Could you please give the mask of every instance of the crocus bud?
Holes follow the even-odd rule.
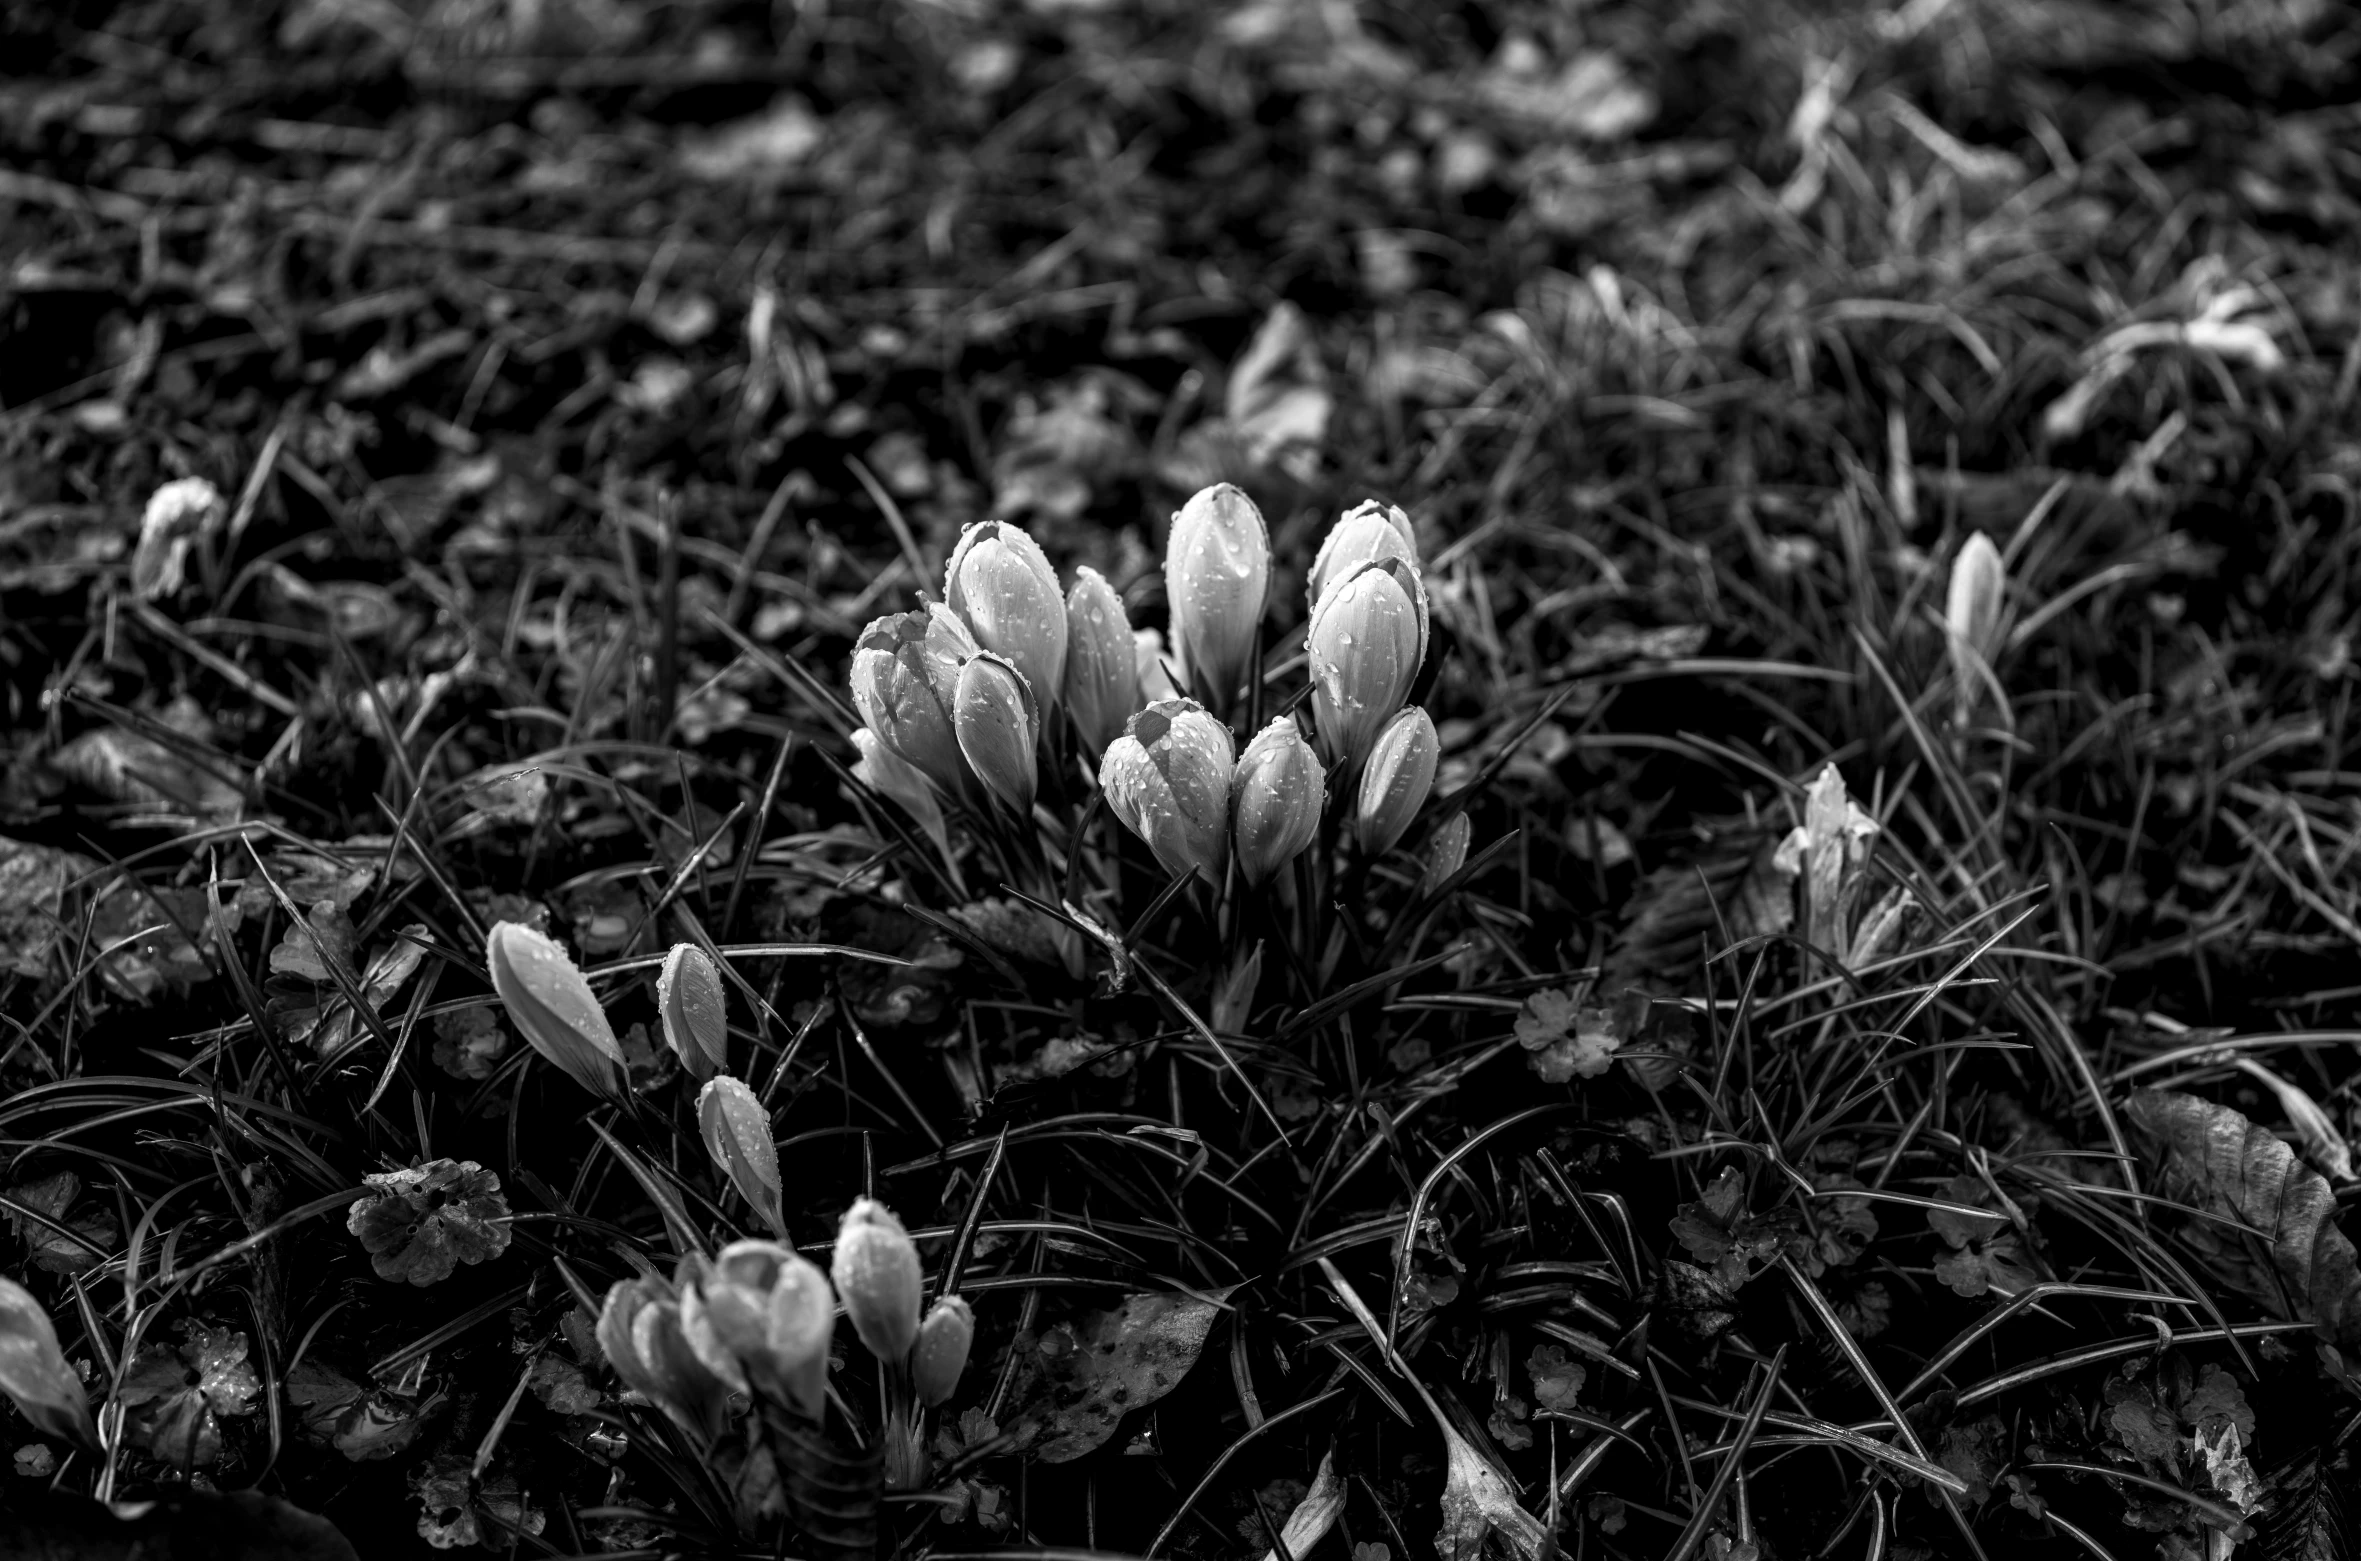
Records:
[[[1349,576],[1368,563],[1396,557],[1417,570],[1420,564],[1412,521],[1404,511],[1370,498],[1347,513],[1327,532],[1308,577],[1307,607],[1315,607],[1328,585]]]
[[[938,1299],[926,1314],[910,1357],[911,1377],[921,1400],[930,1407],[941,1407],[955,1391],[972,1345],[974,1326],[973,1311],[963,1297],[949,1296]]]
[[[1056,574],[1037,542],[1024,529],[1002,521],[986,520],[965,527],[946,568],[945,599],[982,648],[1004,658],[1024,675],[1044,709],[1053,709],[1061,696],[1069,652],[1069,630]]]
[[[1957,686],[1956,703],[1963,718],[1982,697],[1991,678],[1991,664],[1999,648],[2007,571],[2000,553],[1989,537],[1980,531],[1967,538],[1953,561],[1947,589],[1945,618],[1947,647]]]
[[[1134,630],[1135,667],[1139,684],[1141,707],[1162,700],[1182,697],[1175,676],[1176,663],[1168,649],[1161,631],[1152,627]]]
[[[947,828],[935,788],[918,769],[887,748],[872,730],[865,727],[855,730],[852,741],[860,757],[851,770],[856,779],[874,791],[900,805],[947,858],[950,854]]]
[[[782,1180],[769,1116],[750,1088],[737,1078],[726,1074],[713,1077],[700,1091],[697,1103],[700,1131],[712,1160],[729,1176],[736,1189],[776,1233],[784,1236]]]
[[[1172,519],[1164,572],[1175,644],[1192,680],[1217,703],[1226,705],[1238,689],[1257,647],[1270,570],[1270,548],[1264,519],[1250,499],[1235,486],[1221,482],[1198,491]]]
[[[749,1240],[729,1244],[709,1262],[702,1263],[695,1282],[682,1288],[680,1329],[695,1357],[733,1390],[748,1391],[817,1419],[822,1413],[835,1302],[826,1274],[791,1249],[771,1241]]]
[[[1234,841],[1241,872],[1249,884],[1260,885],[1313,841],[1318,829],[1326,777],[1325,770],[1291,715],[1273,719],[1248,744],[1237,764],[1234,781]]]
[[[498,922],[487,937],[487,959],[494,987],[515,1027],[539,1054],[590,1092],[618,1099],[624,1098],[626,1076],[621,1049],[601,1006],[563,948],[545,935],[518,923]]]
[[[686,1069],[695,1079],[710,1079],[727,1063],[727,1005],[720,975],[714,961],[696,944],[683,943],[673,946],[660,971],[656,990],[663,1035]]]
[[[1087,752],[1094,760],[1117,735],[1141,703],[1137,649],[1121,598],[1097,571],[1082,565],[1065,603],[1068,651],[1064,687],[1064,701]]]
[[[832,1258],[831,1274],[858,1336],[876,1358],[888,1364],[903,1363],[916,1340],[920,1325],[920,1301],[923,1279],[917,1251],[901,1223],[884,1205],[866,1197],[856,1200],[843,1217]]]
[[[1348,772],[1366,757],[1379,732],[1408,697],[1424,657],[1427,635],[1424,589],[1416,570],[1403,560],[1390,558],[1369,563],[1330,584],[1314,611],[1307,640],[1315,722],[1322,750],[1333,767]]]
[[[606,1357],[626,1386],[642,1394],[686,1428],[710,1436],[719,1432],[729,1387],[691,1351],[681,1328],[679,1297],[674,1287],[655,1277],[619,1282],[609,1290],[597,1327],[597,1338]]]
[[[1218,887],[1226,862],[1232,777],[1236,768],[1234,740],[1227,727],[1192,700],[1176,699],[1154,703],[1132,717],[1124,735],[1109,745],[1100,765],[1099,781],[1110,811],[1145,842],[1167,871],[1177,876],[1194,871]]]
[[[1399,712],[1378,735],[1361,778],[1355,820],[1355,831],[1364,849],[1374,856],[1388,850],[1403,834],[1431,792],[1439,761],[1439,738],[1431,719],[1422,707],[1413,706]]]
[[[1030,814],[1038,780],[1035,750],[1039,727],[1039,713],[1032,687],[1014,664],[990,652],[979,652],[960,668],[955,695],[955,728],[959,747],[969,766],[991,792],[1022,818]]]
[[[64,1359],[51,1319],[36,1299],[15,1281],[0,1277],[0,1389],[43,1434],[67,1440],[94,1451],[100,1445],[83,1385]]]
[[[1464,865],[1471,836],[1471,824],[1466,812],[1455,812],[1437,828],[1428,847],[1426,863],[1421,876],[1418,892],[1421,897],[1432,895]]]
[[[955,732],[953,711],[959,667],[979,649],[961,620],[941,603],[879,618],[869,624],[854,648],[850,690],[863,721],[885,747],[916,768],[948,796],[964,795],[967,772]]]

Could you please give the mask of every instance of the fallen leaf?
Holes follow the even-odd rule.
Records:
[[[1324,1454],[1311,1488],[1299,1500],[1280,1530],[1279,1545],[1266,1553],[1265,1561],[1293,1561],[1306,1555],[1327,1536],[1345,1506],[1346,1488],[1333,1469],[1333,1451]]]
[[[1010,1401],[1023,1407],[1005,1418],[1016,1438],[1046,1463],[1072,1462],[1107,1442],[1125,1413],[1153,1403],[1172,1391],[1195,1364],[1227,1289],[1203,1296],[1161,1291],[1135,1294],[1113,1309],[1090,1313],[1019,1338]]]

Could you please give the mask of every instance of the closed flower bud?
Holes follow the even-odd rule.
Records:
[[[1097,571],[1085,566],[1076,569],[1076,580],[1065,602],[1068,652],[1063,693],[1066,705],[1087,752],[1095,761],[1141,704],[1137,649],[1121,598]]]
[[[694,1356],[732,1389],[752,1392],[816,1419],[822,1414],[835,1300],[825,1273],[785,1245],[750,1239],[724,1247],[681,1292],[680,1329]]]
[[[1318,829],[1327,774],[1291,715],[1271,720],[1249,743],[1238,761],[1234,781],[1234,844],[1241,872],[1249,884],[1261,885],[1312,842]]]
[[[657,999],[664,1038],[690,1075],[700,1080],[711,1079],[727,1062],[727,1005],[719,971],[711,957],[693,943],[675,944],[661,968],[657,985]]]
[[[684,1426],[709,1436],[719,1431],[729,1386],[698,1359],[682,1334],[679,1299],[672,1286],[652,1277],[619,1282],[609,1290],[597,1327],[597,1338],[609,1362],[626,1386],[639,1392]]]
[[[1234,740],[1228,728],[1192,700],[1174,699],[1154,703],[1131,718],[1124,735],[1108,746],[1098,777],[1110,811],[1145,842],[1167,871],[1177,876],[1194,871],[1218,887],[1227,857],[1231,785],[1236,765]]]
[[[974,1326],[973,1311],[963,1297],[949,1296],[938,1299],[928,1311],[922,1323],[910,1359],[911,1377],[921,1399],[928,1407],[940,1407],[954,1394],[972,1345]]]
[[[949,854],[948,831],[935,788],[917,768],[886,747],[873,731],[865,727],[855,730],[852,741],[860,757],[851,770],[857,780],[902,807],[947,858]]]
[[[514,1025],[536,1051],[587,1090],[613,1098],[624,1098],[626,1076],[621,1049],[605,1014],[588,985],[562,947],[539,932],[514,922],[495,923],[487,937],[487,959],[494,987]]]
[[[1418,892],[1422,897],[1432,895],[1464,865],[1471,836],[1471,824],[1466,812],[1455,812],[1437,828],[1428,847],[1427,858],[1421,877]]]
[[[904,1362],[916,1340],[920,1324],[920,1299],[923,1281],[917,1250],[900,1222],[882,1203],[861,1197],[844,1214],[829,1270],[858,1336],[876,1358],[890,1365]]]
[[[1399,712],[1377,737],[1361,778],[1355,820],[1355,831],[1364,849],[1373,855],[1387,851],[1405,832],[1430,793],[1438,766],[1440,741],[1431,719],[1422,707],[1413,706]]]
[[[1264,519],[1250,499],[1234,485],[1219,483],[1198,491],[1173,518],[1164,568],[1174,643],[1193,683],[1218,704],[1226,705],[1237,692],[1258,643],[1270,569],[1270,548]]]
[[[1069,652],[1068,623],[1055,572],[1037,542],[1023,529],[1002,521],[986,520],[965,527],[946,569],[945,600],[982,648],[1006,659],[1024,675],[1044,709],[1053,709],[1061,696]]]
[[[697,1102],[700,1131],[711,1158],[728,1176],[737,1190],[775,1232],[784,1236],[782,1178],[768,1115],[750,1088],[737,1078],[725,1074],[712,1078],[701,1090]]]
[[[1014,664],[990,652],[980,652],[960,667],[955,696],[955,727],[958,744],[968,764],[990,792],[1022,818],[1030,814],[1038,780],[1035,752],[1040,715],[1029,682]]]
[[[100,1446],[82,1383],[64,1359],[51,1319],[36,1299],[15,1281],[0,1277],[0,1389],[40,1432],[94,1450]]]
[[[1322,749],[1333,768],[1348,772],[1366,757],[1379,732],[1408,698],[1426,650],[1427,628],[1424,588],[1414,567],[1399,558],[1372,562],[1331,583],[1314,610],[1307,639],[1315,723]]]
[[[1420,563],[1412,521],[1403,510],[1370,499],[1348,512],[1329,530],[1317,554],[1308,579],[1307,606],[1315,607],[1329,585],[1349,576],[1368,563],[1396,557],[1417,570]]]
[[[1134,630],[1135,667],[1139,684],[1140,708],[1158,701],[1182,697],[1175,676],[1176,665],[1160,630],[1149,627]]]
[[[2000,551],[1986,534],[1977,531],[1962,545],[1953,562],[1947,588],[1945,618],[1947,648],[1957,685],[1956,704],[1962,717],[1971,712],[1993,682],[1992,664],[2000,646],[2007,572]]]
[[[959,667],[979,649],[959,617],[939,603],[871,621],[856,644],[851,668],[851,692],[863,721],[885,747],[924,774],[942,792],[955,798],[965,794],[967,772],[955,732],[953,711]]]

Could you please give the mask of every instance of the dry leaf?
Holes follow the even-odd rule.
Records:
[[[1290,1561],[1306,1555],[1326,1537],[1345,1505],[1346,1488],[1333,1470],[1333,1451],[1323,1456],[1311,1488],[1299,1501],[1280,1530],[1280,1546],[1267,1552],[1264,1561]]]
[[[1024,1408],[1006,1419],[1021,1445],[1029,1442],[1042,1462],[1070,1462],[1098,1448],[1112,1435],[1124,1414],[1160,1399],[1176,1387],[1197,1360],[1227,1289],[1207,1297],[1167,1292],[1135,1293],[1114,1309],[1092,1313],[1019,1338],[1015,1346],[1019,1356],[1010,1399]]]

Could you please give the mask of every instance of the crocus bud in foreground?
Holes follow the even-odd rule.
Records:
[[[923,1281],[917,1250],[899,1220],[882,1204],[866,1197],[856,1200],[843,1217],[831,1262],[831,1274],[858,1336],[876,1358],[891,1365],[903,1362],[916,1340],[920,1325],[920,1299]]]
[[[1062,691],[1069,651],[1068,624],[1055,572],[1037,542],[1021,528],[995,519],[968,524],[962,533],[946,570],[945,600],[982,648],[1008,660],[1024,675],[1044,710],[1054,709]]]
[[[686,1069],[695,1079],[708,1080],[727,1064],[727,1005],[719,971],[712,958],[694,943],[675,944],[661,968],[657,985],[657,998],[663,1035]]]
[[[1084,565],[1076,570],[1076,580],[1065,602],[1068,650],[1064,687],[1064,700],[1086,750],[1094,760],[1121,731],[1129,717],[1141,704],[1136,645],[1121,598],[1098,572]]]
[[[32,1295],[14,1281],[0,1277],[0,1389],[42,1434],[68,1440],[93,1451],[100,1445],[83,1385],[65,1361],[49,1315]]]
[[[1164,568],[1173,637],[1191,679],[1217,703],[1225,704],[1236,694],[1258,643],[1270,569],[1270,550],[1264,518],[1249,498],[1232,484],[1219,483],[1198,491],[1173,518]]]
[[[768,1114],[750,1088],[737,1078],[725,1074],[713,1078],[700,1092],[697,1103],[700,1131],[711,1158],[729,1177],[741,1196],[760,1214],[775,1233],[785,1235],[781,1173]]]
[[[1471,824],[1466,812],[1455,812],[1437,828],[1429,844],[1426,863],[1421,876],[1418,892],[1421,897],[1432,895],[1464,865],[1471,836]]]
[[[1035,750],[1039,728],[1039,713],[1033,690],[1015,664],[989,652],[980,652],[960,667],[954,710],[956,737],[967,763],[989,791],[1022,818],[1030,815],[1038,780]]]
[[[940,1297],[928,1311],[922,1323],[909,1361],[913,1384],[923,1403],[938,1408],[954,1394],[972,1345],[975,1323],[970,1305],[960,1296]]]
[[[867,787],[901,806],[947,859],[950,854],[947,827],[935,787],[920,771],[885,746],[869,728],[856,729],[852,740],[859,756],[852,769],[853,776]]]
[[[954,729],[953,708],[959,667],[979,649],[961,621],[940,603],[878,618],[867,626],[855,647],[850,678],[853,700],[864,722],[885,747],[916,768],[947,795],[958,797],[965,792],[967,770]]]
[[[681,1327],[679,1297],[674,1287],[655,1277],[619,1282],[609,1290],[597,1327],[597,1338],[609,1362],[626,1386],[641,1393],[684,1427],[711,1437],[720,1430],[729,1387],[690,1349]]]
[[[1367,563],[1395,557],[1418,569],[1419,560],[1413,523],[1404,511],[1370,498],[1347,513],[1327,532],[1308,577],[1307,607],[1315,607],[1329,585],[1352,574]]]
[[[1431,719],[1422,707],[1413,706],[1399,712],[1377,737],[1362,775],[1354,824],[1363,848],[1374,856],[1388,850],[1404,833],[1430,793],[1438,767],[1439,738]]]
[[[695,1356],[734,1390],[753,1392],[816,1419],[822,1414],[835,1303],[826,1274],[791,1249],[768,1240],[733,1242],[702,1267],[695,1282],[683,1288],[680,1306],[681,1330]]]
[[[1401,559],[1381,559],[1331,583],[1313,613],[1307,641],[1315,722],[1322,750],[1333,767],[1348,772],[1366,757],[1379,732],[1407,700],[1424,656],[1427,632],[1424,590],[1416,570]]]
[[[621,1049],[601,1005],[563,948],[546,936],[518,923],[498,922],[487,937],[487,959],[494,987],[514,1025],[536,1051],[591,1093],[623,1099],[626,1076]]]
[[[1123,736],[1110,744],[1100,764],[1099,779],[1110,812],[1144,841],[1167,871],[1177,876],[1194,871],[1218,887],[1226,863],[1232,778],[1236,768],[1234,740],[1227,727],[1192,700],[1176,699],[1154,703],[1132,717]]]
[[[1234,843],[1241,873],[1251,885],[1261,885],[1312,842],[1318,830],[1326,777],[1325,770],[1291,715],[1272,720],[1249,743],[1238,761],[1234,782]]]

